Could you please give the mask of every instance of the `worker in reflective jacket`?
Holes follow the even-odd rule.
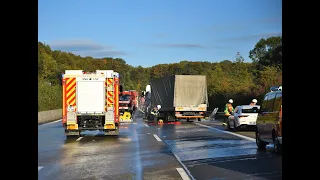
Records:
[[[253,99],[249,105],[253,106],[257,104],[257,100],[255,99]]]
[[[224,109],[225,116],[223,124],[224,125],[226,126],[227,125],[226,123],[228,119],[228,117],[232,114],[233,114],[234,109],[232,105],[233,101],[232,99],[229,99],[228,103],[225,105],[225,111]]]
[[[155,107],[151,110],[151,114],[153,115],[153,120],[154,118],[155,123],[157,123],[158,109],[159,108]]]

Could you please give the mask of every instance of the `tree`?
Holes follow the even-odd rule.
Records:
[[[278,36],[274,37],[270,37],[266,39],[262,38],[255,46],[253,50],[250,50],[249,55],[249,56],[256,65],[256,67],[260,70],[261,70],[266,66],[272,66],[279,67],[282,71],[282,36]]]
[[[237,103],[247,103],[253,98],[260,99],[272,85],[281,85],[282,81],[282,48],[281,37],[272,37],[274,38],[262,39],[256,44],[254,49],[250,51],[250,56],[253,60],[253,63],[245,62],[243,57],[238,53],[235,61],[225,60],[218,62],[212,62],[202,61],[193,62],[185,60],[178,63],[164,64],[160,64],[147,68],[140,66],[135,67],[128,65],[124,59],[108,57],[103,58],[83,57],[71,53],[59,51],[52,51],[49,46],[39,42],[38,45],[38,68],[39,84],[38,88],[39,96],[39,110],[48,110],[61,108],[62,103],[61,92],[61,74],[67,69],[81,69],[85,71],[94,71],[98,69],[112,69],[120,74],[120,83],[124,85],[124,90],[135,90],[140,91],[145,89],[146,85],[150,83],[150,79],[157,78],[169,75],[181,75],[183,74],[206,75],[207,79],[207,84],[208,96],[210,107],[208,108],[222,107],[228,99],[232,98]]]

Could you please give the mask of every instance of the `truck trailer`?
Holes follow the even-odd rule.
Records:
[[[153,79],[150,81],[150,85],[145,89],[148,89],[145,97],[147,102],[148,119],[150,119],[150,114],[151,110],[155,107],[162,107],[158,111],[158,115],[157,120],[161,119],[165,121],[176,121],[180,119],[185,119],[188,121],[195,118],[200,122],[202,117],[203,119],[209,105],[208,102],[206,75],[174,75],[172,76],[166,76],[162,78]]]
[[[119,73],[115,72],[112,70],[97,70],[94,72],[85,72],[82,70],[65,70],[65,72],[62,76],[63,100],[62,117],[62,123],[65,130],[65,134],[67,137],[72,136],[81,136],[81,131],[93,131],[98,130],[104,132],[105,135],[118,135],[120,126],[119,117],[119,95],[120,91],[119,84]]]

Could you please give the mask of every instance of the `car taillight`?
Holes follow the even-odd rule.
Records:
[[[248,115],[241,115],[237,117],[241,118],[244,117],[248,117]]]

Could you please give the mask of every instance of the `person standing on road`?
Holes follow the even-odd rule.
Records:
[[[232,114],[233,114],[234,109],[232,105],[233,101],[232,99],[229,99],[228,103],[225,105],[225,111],[224,109],[225,116],[223,124],[224,126],[228,125],[226,123],[228,119],[228,117]]]
[[[151,114],[153,115],[153,119],[155,123],[157,123],[158,109],[157,107],[154,107],[152,111],[151,109]]]
[[[253,99],[249,105],[253,106],[256,105],[257,101],[256,99]]]

